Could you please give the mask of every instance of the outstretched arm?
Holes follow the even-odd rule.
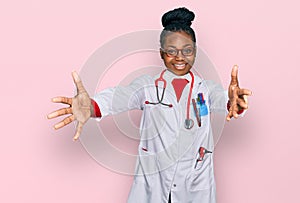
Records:
[[[228,90],[229,102],[230,108],[228,109],[229,111],[226,119],[229,121],[232,117],[237,118],[238,116],[238,112],[242,110],[248,109],[248,102],[247,97],[251,95],[252,93],[251,91],[247,89],[243,89],[239,87],[238,76],[237,78],[238,72],[238,67],[239,66],[235,65],[234,66],[231,73],[231,81]]]
[[[68,107],[57,110],[51,113],[47,116],[49,120],[50,119],[69,114],[71,114],[71,115],[67,117],[60,122],[55,125],[54,126],[55,130],[63,127],[76,120],[78,121],[76,129],[75,135],[72,140],[77,140],[81,133],[83,126],[91,116],[93,113],[93,109],[94,109],[91,105],[91,100],[86,90],[83,85],[81,80],[79,76],[76,72],[72,72],[72,77],[77,89],[77,94],[76,96],[72,98],[64,97],[56,97],[52,99],[52,102],[57,103],[61,103],[70,105]]]

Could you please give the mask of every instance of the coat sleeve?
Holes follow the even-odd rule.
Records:
[[[208,89],[209,95],[209,99],[210,111],[215,112],[227,112],[227,107],[228,97],[227,90],[224,90],[224,89],[221,84],[216,83],[213,81],[205,81],[206,84]]]
[[[118,86],[111,88],[105,89],[94,95],[93,99],[98,105],[100,109],[101,113],[101,118],[102,118],[108,115],[112,115],[126,111],[134,109],[142,109],[145,99],[145,94],[144,89],[153,79],[149,76],[141,76],[133,81],[127,86]]]

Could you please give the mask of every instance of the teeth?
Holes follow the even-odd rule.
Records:
[[[175,67],[181,69],[185,67],[185,64],[174,64]]]

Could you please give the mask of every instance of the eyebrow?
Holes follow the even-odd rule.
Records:
[[[173,48],[177,49],[177,47],[172,45],[170,45],[165,47],[171,48]],[[184,48],[190,46],[195,47],[191,44],[187,44],[182,47]]]

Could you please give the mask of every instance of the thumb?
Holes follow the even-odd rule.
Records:
[[[78,122],[77,124],[75,136],[74,135],[73,139],[75,142],[79,137],[82,131],[83,125],[81,122]]]
[[[77,72],[75,71],[73,71],[72,74],[73,80],[75,84],[77,89],[77,93],[79,94],[80,93],[86,92],[86,91],[80,78]]]
[[[234,85],[238,86],[238,65],[234,65],[231,72],[231,80],[230,85]]]

